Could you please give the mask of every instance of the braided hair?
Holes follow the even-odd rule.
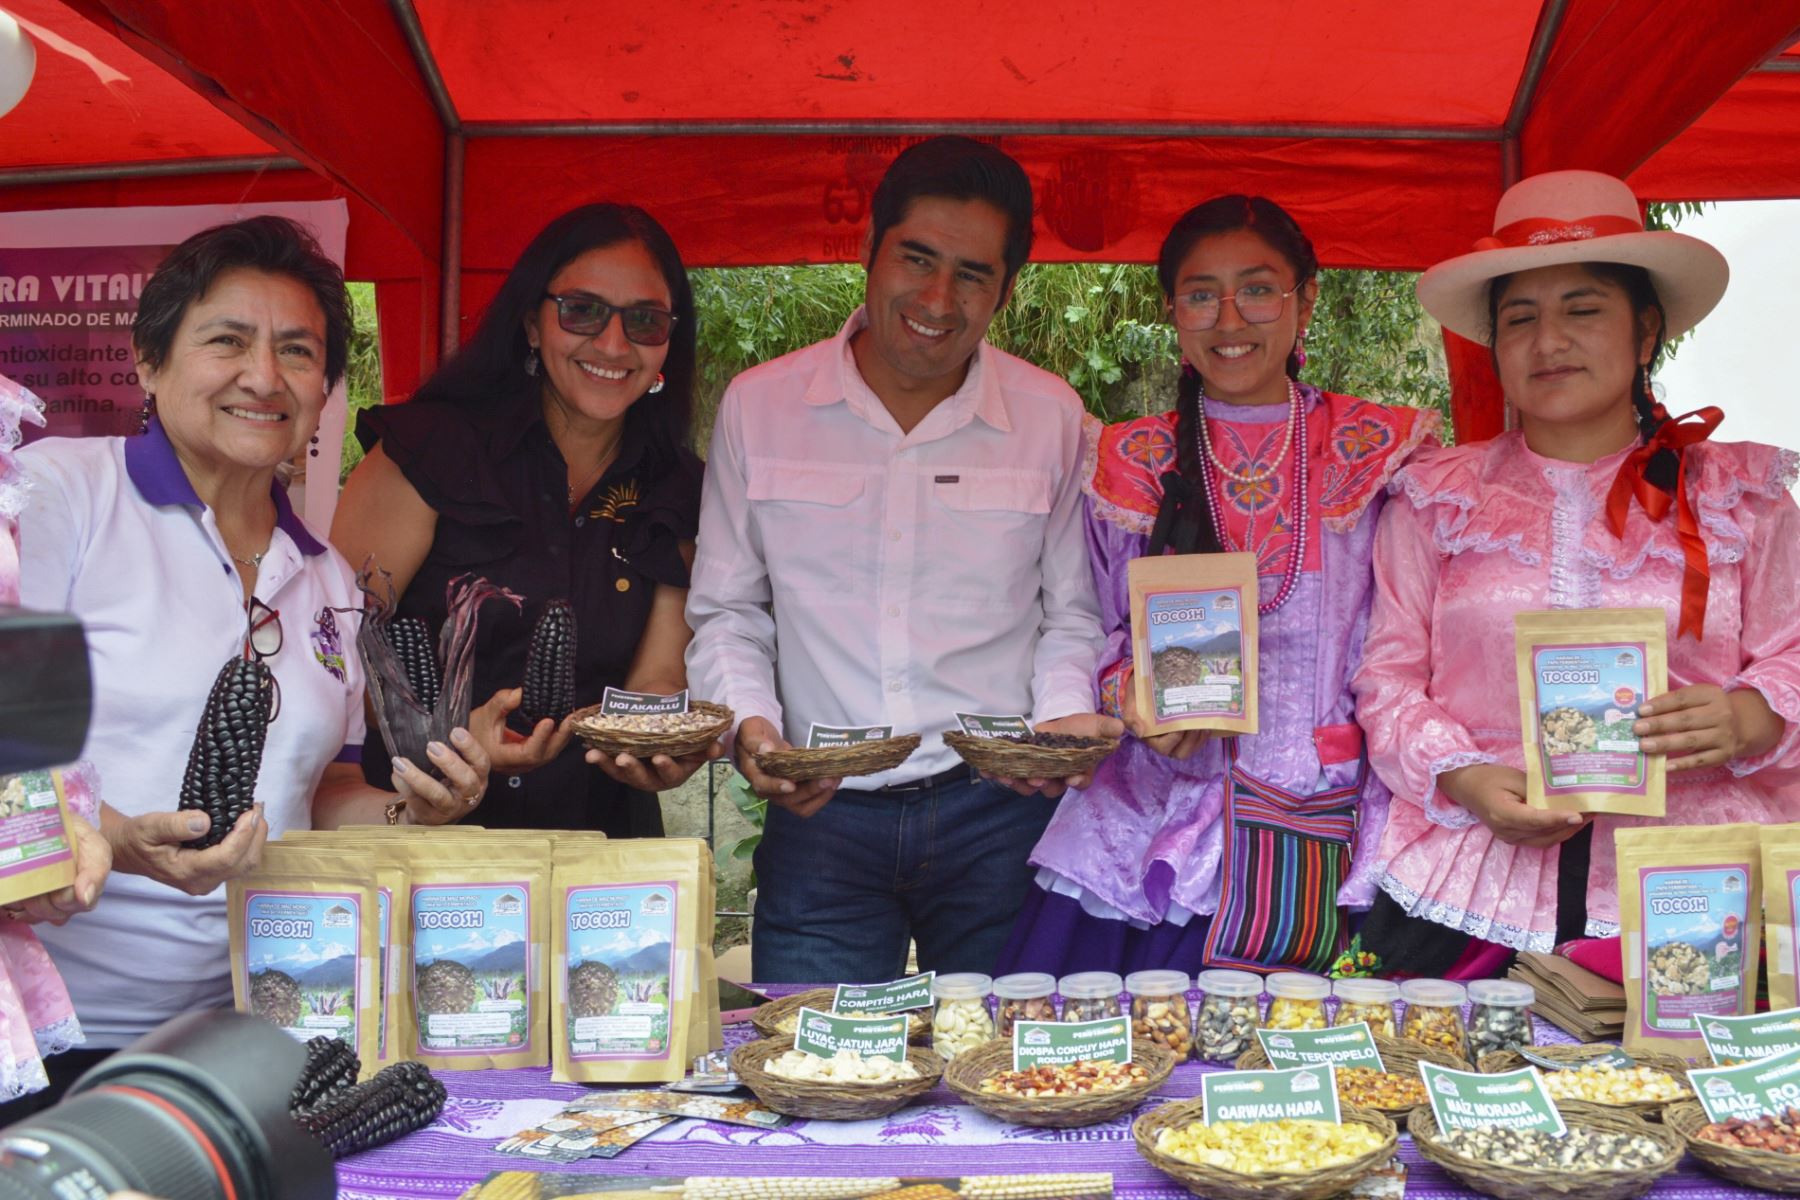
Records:
[[[1179,267],[1197,243],[1208,237],[1239,231],[1255,233],[1285,260],[1295,275],[1295,287],[1302,287],[1316,276],[1320,267],[1312,244],[1293,217],[1277,203],[1264,197],[1233,194],[1213,198],[1189,210],[1176,221],[1159,250],[1157,271],[1165,301],[1173,303]],[[1159,513],[1158,530],[1167,529],[1167,544],[1178,553],[1215,553],[1224,551],[1216,533],[1202,480],[1203,467],[1197,446],[1197,423],[1202,417],[1200,400],[1204,380],[1195,365],[1183,363],[1177,387],[1175,437],[1178,469],[1163,475],[1163,508],[1168,514]],[[1299,354],[1290,351],[1285,365],[1288,377],[1298,380],[1300,368]],[[1148,554],[1160,554],[1164,546],[1154,534]]]

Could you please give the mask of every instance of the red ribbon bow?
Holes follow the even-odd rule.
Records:
[[[1648,442],[1632,452],[1621,465],[1608,494],[1606,513],[1608,526],[1615,537],[1622,538],[1633,495],[1653,522],[1659,522],[1668,514],[1672,500],[1677,514],[1677,531],[1685,562],[1678,635],[1691,633],[1696,640],[1702,639],[1710,576],[1708,555],[1686,487],[1684,449],[1710,437],[1725,417],[1721,409],[1709,406],[1669,419],[1659,404],[1655,412],[1665,418]],[[1673,496],[1650,482],[1644,475],[1653,458],[1664,449],[1674,453],[1678,466]]]
[[[1503,226],[1475,243],[1475,249],[1481,251],[1553,244],[1626,234],[1645,232],[1641,221],[1613,214],[1603,214],[1570,220],[1537,217],[1521,219]]]

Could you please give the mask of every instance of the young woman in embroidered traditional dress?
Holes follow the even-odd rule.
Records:
[[[1237,195],[1216,198],[1183,215],[1162,245],[1158,274],[1185,360],[1175,411],[1089,431],[1086,526],[1108,641],[1096,682],[1104,712],[1121,716],[1135,732],[1098,770],[1091,787],[1067,795],[1032,858],[1041,871],[1001,962],[1003,969],[1067,970],[1234,965],[1323,969],[1343,946],[1340,905],[1366,906],[1374,891],[1359,849],[1381,830],[1388,793],[1365,768],[1347,683],[1357,665],[1371,587],[1370,560],[1376,516],[1389,475],[1437,426],[1436,414],[1321,392],[1296,381],[1317,290],[1317,258],[1293,218],[1270,200]],[[1133,710],[1127,565],[1145,554],[1213,552],[1254,549],[1260,562],[1260,733],[1231,740],[1193,732],[1152,736]],[[1332,833],[1321,841],[1256,836],[1233,821],[1257,803],[1300,814]]]
[[[1703,441],[1723,415],[1713,407],[1670,420],[1645,389],[1659,345],[1693,326],[1723,295],[1728,269],[1716,249],[1688,236],[1643,230],[1636,199],[1621,181],[1589,172],[1557,172],[1520,182],[1501,199],[1492,238],[1420,279],[1420,300],[1450,330],[1487,342],[1521,428],[1492,440],[1424,455],[1397,474],[1376,543],[1377,596],[1354,688],[1374,767],[1395,794],[1379,853],[1381,891],[1360,936],[1390,971],[1470,977],[1496,973],[1512,950],[1546,951],[1571,938],[1617,935],[1614,830],[1658,819],[1552,813],[1527,808],[1513,651],[1512,614],[1554,608],[1659,607],[1667,611],[1670,691],[1642,706],[1636,728],[1647,752],[1668,754],[1667,825],[1789,821],[1800,818],[1800,513],[1789,493],[1800,458],[1765,445]]]

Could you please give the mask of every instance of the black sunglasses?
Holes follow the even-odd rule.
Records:
[[[584,294],[562,294],[546,293],[545,298],[555,302],[558,310],[558,323],[564,331],[586,337],[597,336],[605,330],[615,312],[620,315],[624,336],[632,343],[645,346],[659,346],[667,343],[677,318],[675,314],[649,305],[616,306],[604,300]]]

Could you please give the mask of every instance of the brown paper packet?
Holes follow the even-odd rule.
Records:
[[[1752,823],[1727,825],[1629,827],[1616,830],[1619,907],[1626,994],[1625,1048],[1697,1056],[1706,1053],[1695,1017],[1752,1013],[1757,979],[1762,914],[1760,828]]]
[[[61,770],[47,769],[0,776],[0,847],[11,852],[0,870],[0,904],[13,904],[70,886],[75,878],[74,840]]]
[[[558,842],[553,858],[550,946],[554,1020],[552,1032],[552,1079],[565,1082],[674,1082],[686,1075],[698,975],[697,940],[705,891],[701,861],[705,845],[688,838]]]
[[[705,1027],[690,1031],[690,1059],[706,1052],[724,1048],[715,950],[717,895],[716,865],[710,848],[703,841],[698,843],[700,874],[704,895],[697,915],[700,922],[697,937],[699,972],[699,989],[695,1009]]]
[[[345,1041],[363,1064],[378,1057],[384,1023],[380,979],[380,923],[374,857],[348,850],[320,852],[278,842],[266,845],[258,868],[227,883],[228,931],[235,1007],[265,1017],[302,1042],[323,1034]]]
[[[1640,754],[1632,727],[1642,703],[1667,691],[1666,615],[1661,608],[1564,610],[1515,613],[1515,657],[1529,806],[1543,810],[1665,816],[1666,756]]]
[[[1253,734],[1257,732],[1258,629],[1256,556],[1249,553],[1175,555],[1134,559],[1128,566],[1135,708],[1140,719],[1154,724],[1156,733],[1200,729]]]
[[[1800,890],[1800,824],[1761,826],[1762,879],[1770,1009],[1775,1012],[1800,1005],[1800,947],[1796,946],[1795,928]]]

